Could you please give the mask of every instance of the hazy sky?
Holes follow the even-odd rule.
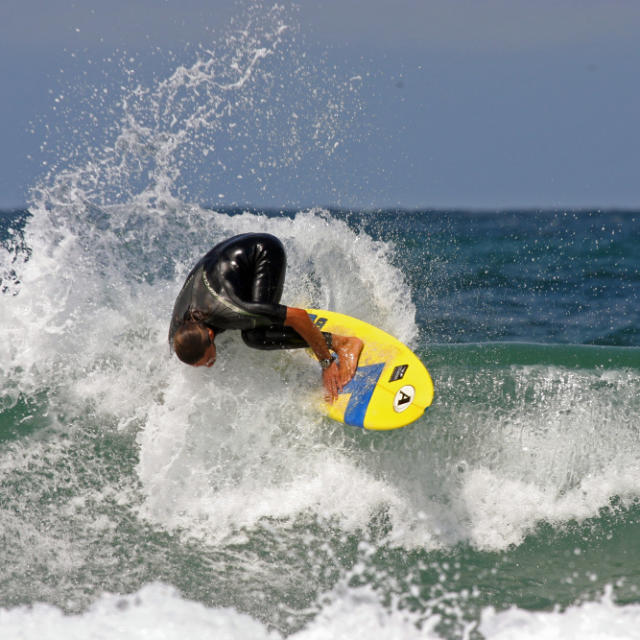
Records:
[[[362,77],[357,125],[342,139],[342,162],[328,163],[318,176],[303,160],[297,174],[274,175],[267,194],[221,176],[216,188],[204,195],[209,203],[237,203],[274,206],[339,204],[348,207],[546,207],[597,206],[640,207],[640,1],[464,0],[302,0],[294,14],[303,48],[318,68],[326,64],[328,78]],[[211,0],[2,0],[0,7],[0,208],[25,204],[27,191],[43,171],[42,130],[53,138],[57,120],[51,114],[60,79],[97,84],[102,81],[99,62],[117,49],[155,51],[155,65],[170,72],[178,63],[186,42],[207,46],[229,30],[229,21],[240,15],[242,3]]]

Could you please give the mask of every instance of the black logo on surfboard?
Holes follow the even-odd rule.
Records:
[[[389,377],[389,382],[394,382],[402,379],[407,371],[409,364],[402,364],[404,365],[399,365],[394,368],[390,378]]]
[[[415,390],[413,386],[409,385],[405,385],[400,389],[396,392],[393,405],[394,409],[397,413],[400,413],[407,409],[412,403],[415,395]]]

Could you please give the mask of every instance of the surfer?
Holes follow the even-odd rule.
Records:
[[[263,350],[302,348],[310,347],[321,364],[323,383],[328,400],[334,401],[342,387],[354,377],[363,344],[359,338],[322,332],[314,325],[305,310],[280,304],[286,269],[286,255],[282,243],[273,235],[261,233],[246,233],[228,239],[216,245],[200,259],[189,274],[175,302],[169,333],[169,343],[180,360],[190,365],[211,367],[216,361],[215,337],[227,329],[240,330],[244,342],[250,347]]]

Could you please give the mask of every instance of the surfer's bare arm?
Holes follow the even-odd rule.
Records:
[[[331,353],[327,345],[325,338],[318,328],[313,323],[304,309],[288,307],[284,324],[293,328],[307,343],[319,360],[327,360],[332,358]],[[340,380],[339,370],[335,359],[328,368],[324,369],[322,373],[323,383],[329,399],[333,402],[337,399],[338,394],[342,387]]]

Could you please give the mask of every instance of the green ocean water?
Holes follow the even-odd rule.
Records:
[[[305,358],[266,359],[230,338],[221,348],[233,361],[205,380],[182,370],[163,348],[167,311],[179,279],[149,281],[148,254],[130,255],[131,263],[94,269],[94,286],[87,292],[72,285],[81,275],[61,268],[53,277],[39,265],[37,246],[30,246],[30,224],[37,230],[38,216],[4,213],[4,243],[15,274],[3,296],[3,327],[9,329],[3,352],[1,517],[3,542],[0,605],[6,609],[42,601],[79,616],[105,593],[131,594],[156,581],[176,587],[181,597],[217,611],[229,606],[283,635],[303,632],[332,602],[366,590],[382,612],[399,612],[441,637],[483,637],[478,624],[487,608],[541,612],[600,601],[606,591],[619,607],[640,601],[638,433],[640,348],[635,342],[640,271],[633,241],[640,228],[635,213],[581,212],[555,236],[541,227],[567,217],[561,212],[540,213],[534,226],[529,213],[488,214],[397,212],[218,213],[201,210],[213,236],[260,227],[282,235],[292,256],[289,278],[307,284],[284,292],[294,298],[317,294],[323,282],[313,284],[347,242],[365,245],[349,281],[334,286],[337,306],[360,312],[409,340],[432,373],[436,390],[435,402],[418,423],[394,433],[367,433],[332,423],[299,404],[299,386],[312,393],[317,381]],[[524,265],[518,285],[516,264],[546,234],[547,253],[535,255],[553,265],[571,264],[572,280],[548,287],[550,267]],[[320,227],[329,235],[329,252],[314,263],[306,238]],[[65,332],[83,331],[96,326],[101,339],[78,348]],[[590,235],[594,227],[616,231],[622,246],[602,245]],[[57,318],[60,300],[74,322],[47,334]],[[124,282],[136,261],[148,269],[127,291]],[[383,303],[352,300],[356,283]],[[380,267],[381,250],[385,260],[380,281],[370,285],[365,274]],[[122,209],[109,213],[115,228],[130,214]],[[484,240],[472,229],[479,223],[493,230]],[[423,229],[421,248],[409,222]],[[23,312],[31,305],[49,320]],[[78,232],[81,216],[67,220]],[[401,282],[400,291],[387,289],[388,282]],[[74,316],[78,304],[90,317]]]

